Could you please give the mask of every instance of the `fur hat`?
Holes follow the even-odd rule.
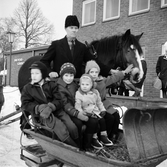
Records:
[[[87,81],[91,82],[92,86],[93,89],[94,87],[94,82],[92,76],[88,74],[83,74],[80,79],[80,84],[81,84],[83,80],[89,80]]]
[[[37,61],[32,64],[31,65],[29,68],[30,70],[33,69],[39,69],[40,70],[42,74],[42,78],[45,79],[47,76],[48,78],[48,71],[46,65],[44,64],[40,61]]]
[[[91,60],[87,62],[86,65],[85,69],[85,73],[89,73],[89,71],[93,68],[97,68],[97,69],[99,72],[100,74],[100,68],[98,64],[93,60]]]
[[[76,71],[76,70],[73,64],[68,62],[69,63],[65,63],[61,66],[60,73],[59,73],[61,77],[66,73],[70,73],[74,74],[75,77]]]
[[[65,28],[69,27],[70,26],[77,26],[79,29],[79,22],[76,15],[70,15],[66,17],[65,24]]]

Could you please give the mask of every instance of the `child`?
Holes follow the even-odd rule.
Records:
[[[101,143],[104,145],[106,146],[110,146],[113,145],[112,141],[109,140],[107,136],[106,127],[105,121],[103,117],[105,115],[106,111],[101,100],[99,93],[95,88],[94,90],[94,82],[92,77],[88,74],[85,74],[81,76],[80,81],[80,87],[76,93],[75,100],[76,98],[75,108],[80,112],[78,113],[83,113],[83,114],[88,116],[90,120],[92,118],[98,120],[98,123],[100,127],[100,140],[101,142],[100,144],[97,138],[97,129],[95,132],[94,130],[93,139],[89,141],[92,145],[93,147],[98,149],[103,147],[102,146]],[[85,129],[91,128],[91,126],[90,126]]]
[[[74,79],[75,73],[76,75],[76,70],[73,64],[69,63],[65,63],[61,66],[60,73],[60,79],[59,77],[57,82],[58,88],[58,90],[61,96],[63,104],[63,108],[66,113],[66,116],[67,114],[69,118],[67,120],[67,117],[62,118],[68,129],[73,135],[74,136],[73,138],[78,144],[80,143],[78,139],[81,135],[82,128],[83,124],[82,121],[87,121],[88,117],[84,115],[76,110],[74,106],[75,104],[75,94],[78,88],[78,84]],[[72,119],[69,119],[70,118]]]
[[[110,139],[114,141],[115,141],[118,136],[118,129],[120,121],[120,119],[119,114],[117,110],[113,108],[113,106],[110,101],[106,98],[106,87],[123,79],[125,74],[130,72],[133,66],[134,65],[129,65],[125,71],[113,70],[113,71],[112,75],[107,77],[107,78],[100,76],[99,75],[100,71],[100,67],[99,66],[95,61],[91,60],[92,61],[88,61],[85,68],[85,73],[90,74],[95,82],[95,87],[98,91],[100,94],[101,99],[107,111],[104,117],[105,121],[106,121],[107,133]]]
[[[71,138],[67,129],[64,123],[59,119],[55,116],[57,112],[62,112],[62,103],[60,94],[58,93],[57,86],[54,81],[50,81],[47,77],[48,76],[46,67],[42,62],[38,61],[32,64],[29,69],[30,69],[31,75],[31,82],[24,86],[21,96],[22,107],[25,111],[26,112],[30,112],[33,118],[34,117],[38,117],[40,121],[44,126],[48,127],[52,127],[52,129],[59,139],[64,142],[71,145],[76,147],[75,143]]]

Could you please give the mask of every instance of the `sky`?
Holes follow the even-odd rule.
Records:
[[[55,39],[59,39],[65,36],[66,32],[65,34],[64,24],[66,16],[72,14],[72,6],[73,0],[37,0],[39,8],[42,10],[44,17],[46,17],[50,22],[50,23],[54,24],[55,30]],[[19,4],[22,0],[0,0],[0,18],[8,17],[12,17],[15,9],[18,8]]]

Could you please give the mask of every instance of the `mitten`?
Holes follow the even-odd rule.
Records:
[[[56,109],[56,107],[53,103],[49,102],[48,105],[52,110],[53,111],[57,110]]]
[[[102,111],[100,114],[101,117],[104,117],[106,113],[106,111]]]
[[[50,114],[52,113],[52,109],[47,105],[47,108],[46,106],[44,110],[43,108],[43,110],[40,114],[41,117],[45,119],[49,118]]]
[[[79,112],[77,116],[77,118],[83,121],[88,121],[88,116],[85,115],[81,112]]]
[[[35,114],[38,114],[42,112],[44,108],[45,109],[48,105],[46,104],[40,104],[39,106],[38,104],[35,108]]]

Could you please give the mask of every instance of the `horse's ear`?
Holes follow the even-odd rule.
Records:
[[[129,28],[125,33],[126,34],[123,34],[122,38],[124,42],[131,34],[131,32]]]
[[[143,34],[142,32],[140,35],[135,36],[138,41],[139,41]]]

